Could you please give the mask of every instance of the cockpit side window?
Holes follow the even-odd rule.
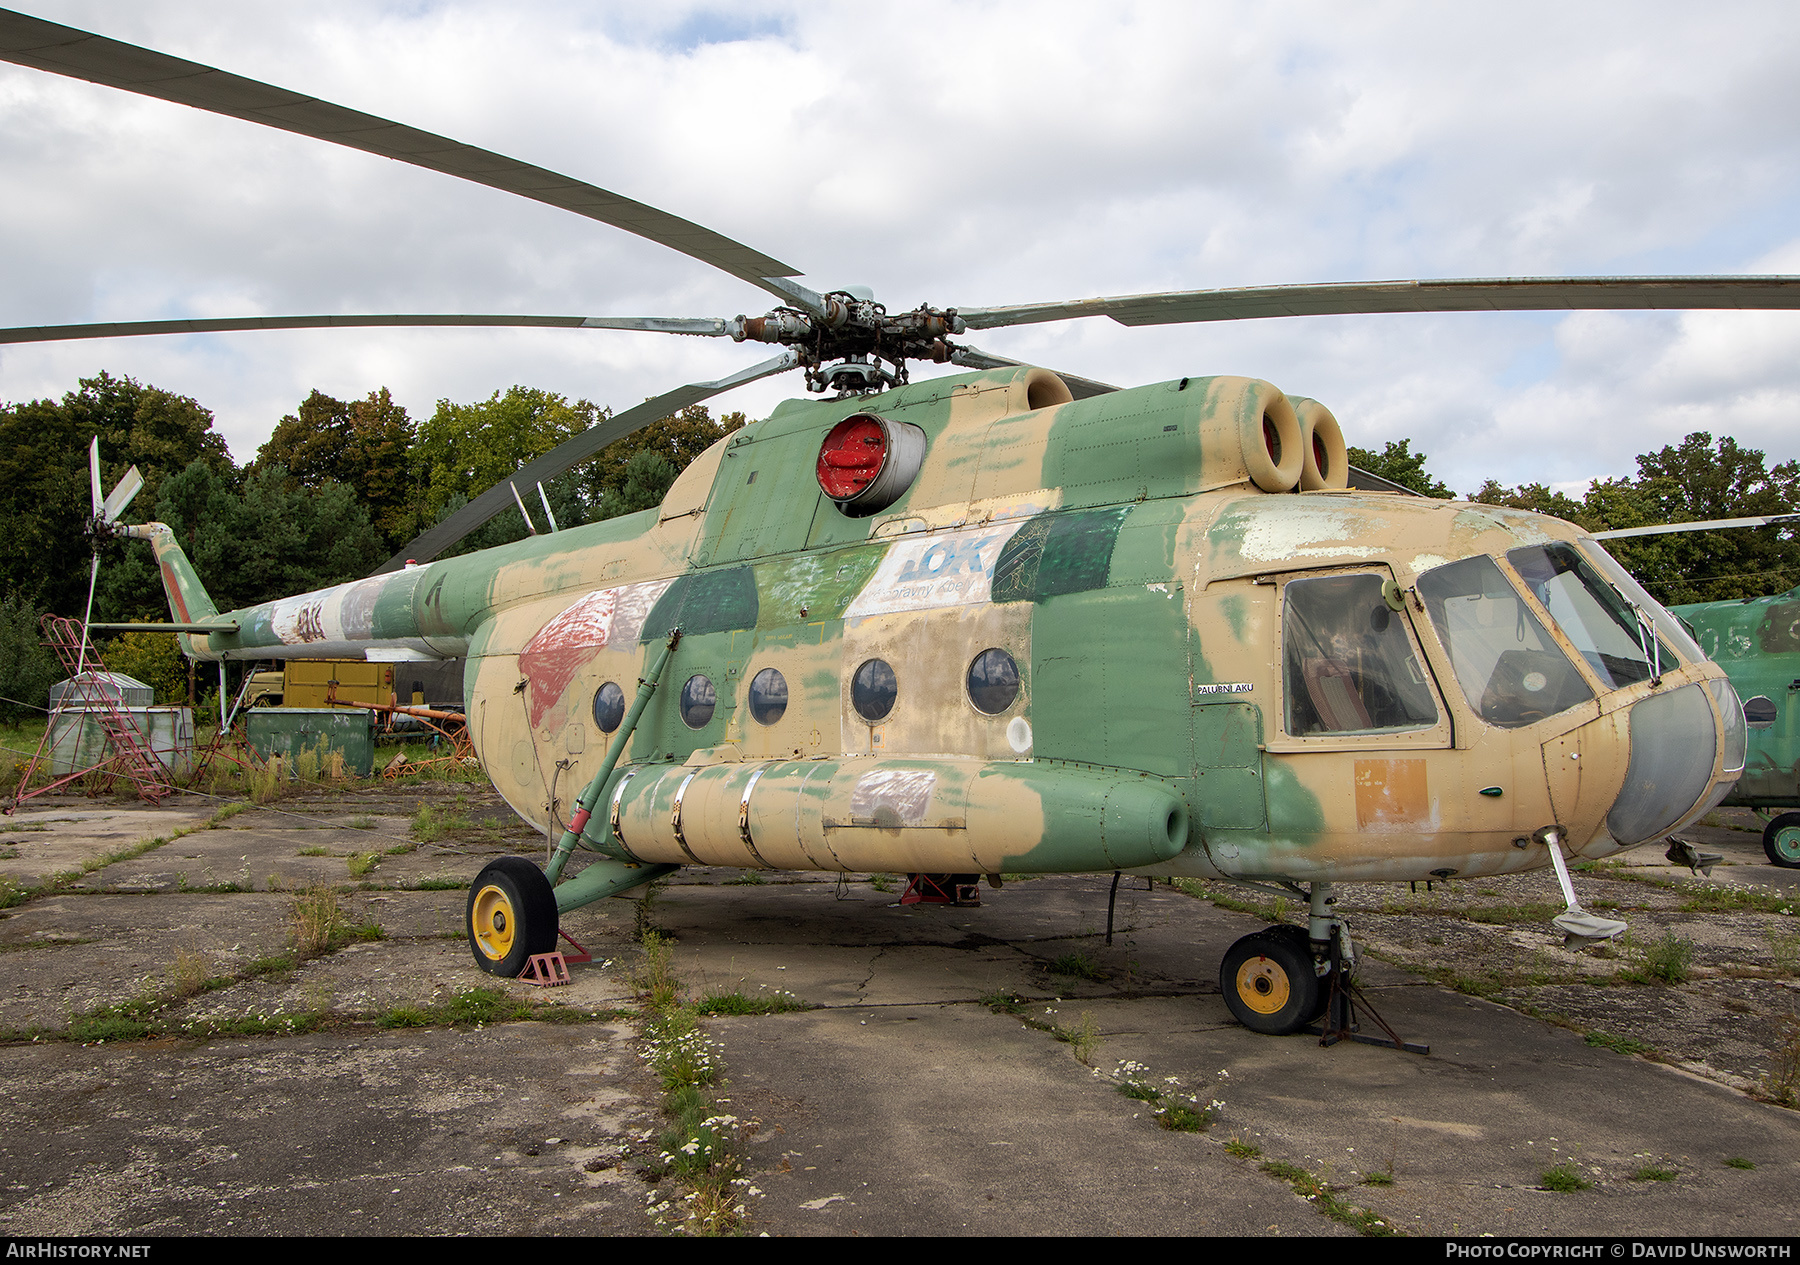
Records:
[[[1505,728],[1525,726],[1594,698],[1592,690],[1519,593],[1489,556],[1476,556],[1430,570],[1419,577],[1416,588],[1450,657],[1455,674],[1471,707],[1487,722]]]
[[[1283,629],[1287,732],[1293,736],[1421,729],[1438,723],[1437,706],[1402,616],[1391,610],[1382,594],[1383,577],[1369,573],[1295,579],[1285,587]]]

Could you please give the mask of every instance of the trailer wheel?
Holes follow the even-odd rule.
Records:
[[[470,888],[466,916],[466,932],[476,964],[486,972],[506,977],[518,977],[531,956],[554,950],[557,938],[558,918],[554,893],[547,879],[533,862],[520,857],[502,857],[486,865]]]
[[[1762,839],[1765,852],[1771,864],[1785,868],[1800,868],[1800,813],[1785,813],[1772,820],[1765,828]]]

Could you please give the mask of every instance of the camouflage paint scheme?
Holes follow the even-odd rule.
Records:
[[[218,617],[166,528],[149,528],[178,618],[235,622],[237,630],[186,639],[197,658],[466,657],[469,724],[485,770],[522,818],[559,830],[607,751],[594,710],[597,689],[616,682],[629,704],[650,654],[677,625],[684,635],[580,843],[624,861],[857,871],[989,872],[1109,871],[1325,882],[1507,874],[1550,863],[1532,831],[1561,822],[1570,852],[1593,858],[1619,849],[1604,823],[1628,778],[1632,703],[1723,674],[1709,661],[1666,663],[1663,677],[1614,690],[1592,678],[1593,699],[1522,728],[1495,728],[1474,713],[1413,586],[1420,573],[1460,558],[1582,536],[1568,522],[1496,507],[1356,491],[1262,492],[1249,475],[1271,386],[1238,377],[1181,379],[1078,401],[1045,369],[1011,368],[917,383],[873,397],[789,402],[709,449],[680,476],[660,508]],[[1284,733],[1282,623],[1285,586],[1306,576],[1369,573],[1398,585],[1399,619],[1429,676],[1438,722],[1419,730],[1296,737]],[[921,427],[929,447],[911,487],[881,513],[851,518],[821,493],[814,471],[823,437],[838,420],[865,411]],[[997,716],[973,707],[964,680],[973,658],[996,646],[1018,663],[1019,695]],[[851,675],[871,657],[893,665],[898,699],[885,719],[868,723],[851,706]],[[786,678],[789,705],[772,725],[752,719],[745,699],[749,679],[772,666]],[[716,710],[698,730],[680,718],[682,683],[699,673],[715,684]],[[1710,785],[1725,782],[1716,699],[1711,737],[1685,733],[1682,760],[1710,763]]]
[[[1800,807],[1800,717],[1796,717],[1800,678],[1800,588],[1779,594],[1762,598],[1676,606],[1669,609],[1689,625],[1702,649],[1723,668],[1749,711],[1755,698],[1765,698],[1773,705],[1773,722],[1748,724],[1748,758],[1742,777],[1724,804],[1768,809]]]

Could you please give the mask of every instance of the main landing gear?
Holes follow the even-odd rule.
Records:
[[[1323,1046],[1346,1040],[1429,1055],[1429,1046],[1403,1041],[1376,1013],[1354,985],[1355,952],[1345,924],[1334,914],[1330,883],[1313,883],[1310,893],[1307,925],[1277,924],[1238,939],[1225,955],[1220,970],[1220,988],[1233,1017],[1255,1032],[1281,1036],[1304,1029],[1319,1033]],[[1359,1032],[1358,1011],[1372,1018],[1385,1034],[1385,1038]]]
[[[502,857],[486,865],[469,889],[466,916],[466,931],[475,962],[483,971],[509,978],[518,977],[532,956],[553,951],[557,942],[558,912],[555,894],[544,873],[532,861],[518,857]]]

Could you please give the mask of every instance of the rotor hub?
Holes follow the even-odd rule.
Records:
[[[741,315],[726,325],[733,340],[783,344],[797,352],[809,392],[837,391],[840,396],[873,392],[908,382],[907,361],[948,362],[957,349],[944,339],[965,327],[954,311],[925,306],[890,316],[884,306],[859,289],[830,292],[822,297],[818,314],[785,305],[757,318]]]

